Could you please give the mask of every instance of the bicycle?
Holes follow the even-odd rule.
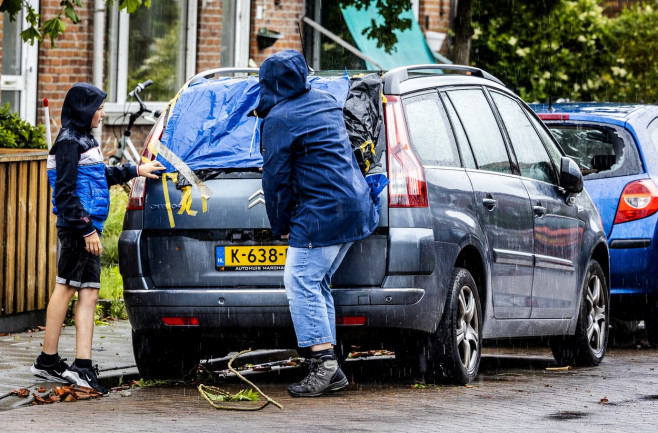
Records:
[[[157,119],[161,114],[160,110],[149,110],[138,94],[149,86],[153,84],[153,80],[149,79],[142,83],[138,83],[136,87],[127,96],[135,98],[139,105],[138,111],[124,113],[124,117],[129,114],[129,121],[127,126],[123,132],[121,138],[117,138],[116,153],[110,156],[108,161],[110,166],[118,166],[122,164],[122,160],[124,159],[134,165],[138,165],[140,161],[140,156],[132,142],[131,137],[131,130],[136,120],[146,113],[152,114],[152,120]]]

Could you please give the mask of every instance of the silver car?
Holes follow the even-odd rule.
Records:
[[[369,237],[354,244],[333,279],[339,352],[346,356],[352,343],[369,348],[393,348],[397,358],[418,368],[426,379],[466,384],[476,377],[484,339],[547,336],[559,364],[597,365],[604,356],[608,335],[609,305],[609,253],[600,218],[584,187],[579,167],[565,155],[537,116],[496,78],[477,68],[450,65],[421,65],[395,69],[383,74],[384,120],[381,163],[372,172],[385,172],[391,182],[381,197],[381,219],[378,229]],[[141,179],[133,185],[119,246],[126,306],[133,331],[133,345],[139,372],[145,377],[179,377],[203,359],[246,348],[294,348],[296,343],[282,278],[287,242],[270,231],[258,169],[219,170],[204,182],[213,197],[205,201],[206,211],[190,215],[189,199],[198,211],[203,200],[196,188],[187,193],[176,188],[170,174],[158,181]],[[146,144],[161,136],[167,116],[161,116]],[[213,80],[222,70],[201,73],[192,80]],[[256,75],[257,69],[237,72]],[[191,115],[185,122],[199,122]]]

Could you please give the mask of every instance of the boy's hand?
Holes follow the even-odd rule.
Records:
[[[139,165],[138,171],[140,176],[142,176],[154,179],[158,179],[160,177],[155,174],[151,173],[155,171],[163,170],[166,168],[158,161],[151,161],[151,162]]]
[[[98,233],[94,232],[93,234],[85,238],[86,250],[90,253],[99,257],[102,253],[102,245]]]

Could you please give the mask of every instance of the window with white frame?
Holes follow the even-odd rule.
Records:
[[[37,83],[38,45],[23,42],[20,36],[20,32],[29,26],[22,11],[12,21],[6,11],[0,17],[3,21],[2,39],[0,41],[2,45],[2,56],[0,56],[0,101],[1,105],[9,104],[10,109],[19,113],[20,117],[35,125],[38,104],[34,104],[37,98]],[[27,0],[29,4],[38,12],[38,0]]]
[[[105,89],[108,94],[106,111],[119,111],[127,99],[127,95],[139,83],[151,79],[154,83],[140,94],[145,101],[156,102],[165,102],[171,99],[185,82],[195,73],[197,4],[196,0],[161,0],[151,2],[150,8],[142,7],[131,14],[118,10],[118,1],[107,12],[106,37],[106,60]]]

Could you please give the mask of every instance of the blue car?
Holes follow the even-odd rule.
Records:
[[[619,319],[644,320],[650,342],[658,345],[658,249],[656,245],[658,222],[658,106],[651,105],[600,103],[563,103],[550,107],[546,104],[536,104],[532,107],[547,125],[562,147],[566,154],[577,162],[583,174],[585,186],[598,209],[609,242],[611,270],[611,314]]]

